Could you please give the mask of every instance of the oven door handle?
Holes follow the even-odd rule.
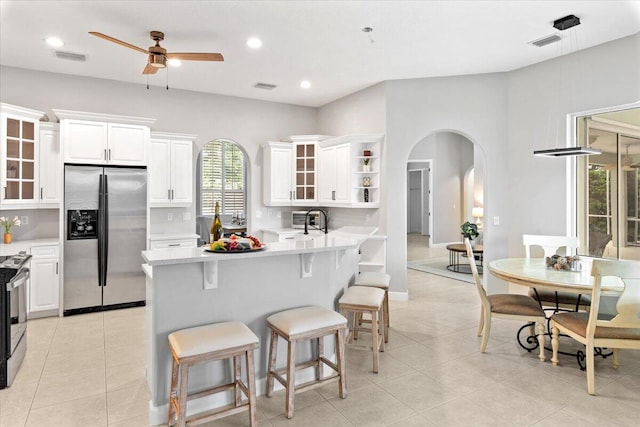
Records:
[[[30,270],[27,268],[23,268],[15,277],[6,284],[7,291],[11,291],[16,288],[26,283],[30,276]]]

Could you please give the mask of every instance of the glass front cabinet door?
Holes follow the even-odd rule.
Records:
[[[1,176],[0,201],[3,208],[15,204],[22,205],[38,202],[38,188],[39,119],[45,114],[41,112],[5,104],[0,104],[1,130],[2,145],[0,151],[0,170]]]

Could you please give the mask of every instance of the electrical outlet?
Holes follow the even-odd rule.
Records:
[[[257,219],[262,218],[263,212],[260,210],[256,210],[255,213],[255,215]]]
[[[29,221],[29,217],[27,216],[21,216],[20,219],[22,225],[28,225]]]
[[[494,216],[493,219],[493,225],[498,226],[500,225],[500,220],[499,216]]]
[[[173,221],[173,214],[171,213],[167,213],[167,221]]]

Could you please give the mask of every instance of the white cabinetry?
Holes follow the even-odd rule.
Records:
[[[39,163],[40,193],[40,207],[58,207],[61,201],[62,167],[60,155],[60,143],[58,125],[53,123],[45,122],[40,124],[40,146],[39,153],[41,161]]]
[[[37,207],[39,195],[38,189],[39,181],[39,120],[45,113],[3,103],[0,106],[0,207],[4,209],[12,207],[16,208]]]
[[[57,311],[59,308],[59,246],[55,245],[50,246],[36,246],[31,248],[31,254],[32,256],[30,269],[31,276],[29,284],[29,314],[48,311]]]
[[[329,137],[321,135],[297,135],[286,138],[279,142],[269,142],[263,145],[263,201],[266,206],[318,206],[318,186],[317,143]]]
[[[293,199],[292,180],[293,146],[289,143],[273,142],[269,142],[263,145],[263,201],[265,206],[291,206]]]
[[[53,110],[61,122],[61,135],[65,163],[118,165],[127,166],[147,166],[147,154],[150,136],[149,126],[156,120],[151,119],[78,112],[62,110]]]
[[[195,248],[197,245],[197,237],[191,238],[169,238],[163,239],[157,238],[149,239],[149,250],[161,249],[184,248]]]
[[[344,143],[339,145],[321,146],[320,151],[319,174],[320,179],[319,188],[319,201],[321,205],[327,205],[327,206],[348,204],[350,195],[350,175],[349,171],[350,159],[350,147],[348,143]]]
[[[150,207],[165,207],[190,206],[193,200],[193,142],[197,136],[189,135],[163,133],[152,133],[148,172],[149,176]]]
[[[319,183],[319,201],[321,205],[360,208],[378,208],[380,203],[382,152],[382,135],[378,134],[371,135],[350,135],[333,138],[320,142]],[[368,159],[368,166],[364,166],[364,159]],[[365,195],[365,191],[368,195],[368,201]],[[368,150],[367,156],[363,154]]]

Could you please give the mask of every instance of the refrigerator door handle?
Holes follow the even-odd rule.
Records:
[[[104,178],[104,223],[105,225],[104,230],[104,234],[103,238],[104,244],[103,274],[103,286],[107,285],[108,256],[109,236],[109,207],[108,200],[109,202],[108,191],[108,177],[105,173]]]
[[[98,286],[101,287],[103,286],[102,277],[102,272],[103,268],[102,264],[103,256],[103,249],[102,244],[104,232],[104,211],[103,182],[104,176],[100,173],[99,180],[99,186],[98,209],[98,228],[97,232],[98,236]]]

